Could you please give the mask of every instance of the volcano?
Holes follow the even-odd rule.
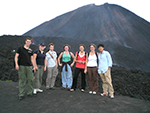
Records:
[[[145,71],[150,71],[150,23],[128,10],[118,5],[105,3],[105,4],[97,6],[98,5],[92,4],[84,6],[72,11],[59,16],[49,21],[45,22],[38,26],[23,34],[23,36],[29,36],[33,37],[36,44],[42,41],[46,43],[53,42],[57,45],[61,46],[66,43],[67,43],[73,46],[72,51],[77,51],[78,49],[76,46],[82,42],[86,45],[90,43],[94,43],[96,44],[100,43],[104,43],[105,49],[109,51],[112,55],[114,64],[124,67],[128,69],[139,69]],[[56,51],[61,51],[60,47],[56,47]]]

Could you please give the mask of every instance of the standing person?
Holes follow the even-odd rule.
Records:
[[[98,73],[99,73],[101,78],[103,82],[103,94],[102,92],[101,96],[106,96],[108,95],[108,91],[109,93],[110,98],[114,98],[114,90],[112,84],[111,73],[110,73],[112,65],[112,60],[111,56],[109,52],[104,50],[104,46],[103,44],[99,44],[98,47],[98,49],[100,52],[98,56],[99,61],[98,68]]]
[[[29,48],[31,43],[31,39],[29,38],[28,37],[25,41],[25,45],[18,48],[17,53],[15,55],[15,69],[18,70],[19,80],[19,100],[22,100],[24,97],[25,93],[26,79],[28,82],[28,88],[27,95],[31,97],[33,96],[33,78],[32,65],[34,66],[33,56],[33,52],[32,49]]]
[[[57,66],[58,68],[57,61],[57,54],[54,50],[54,45],[55,44],[51,43],[49,45],[49,50],[46,54],[46,65],[48,66],[48,70],[46,82],[46,89],[50,89],[54,90],[55,81],[58,73],[58,71]]]
[[[74,71],[73,84],[70,91],[71,91],[71,92],[76,90],[77,85],[77,81],[79,73],[81,72],[81,92],[84,92],[86,84],[85,77],[85,72],[86,58],[86,54],[84,50],[85,47],[82,43],[79,47],[80,51],[76,52],[75,59],[74,57],[74,62],[76,62],[76,66]]]
[[[36,94],[38,92],[42,92],[44,91],[40,89],[42,85],[42,76],[44,71],[46,71],[46,64],[44,67],[45,62],[44,64],[45,60],[45,55],[44,50],[45,46],[44,43],[40,43],[39,48],[38,50],[34,51],[33,57],[35,64],[35,69],[33,69],[37,72],[34,73],[35,78],[34,81],[34,90],[33,94]]]
[[[96,94],[98,91],[98,76],[97,65],[98,67],[97,60],[98,62],[97,53],[95,51],[96,46],[94,45],[96,44],[90,44],[90,46],[89,46],[91,51],[87,54],[86,55],[86,60],[87,64],[86,69],[88,73],[88,78],[89,90],[89,94],[93,94],[91,93]]]
[[[74,60],[74,54],[71,52],[69,52],[70,46],[67,44],[63,46],[64,52],[61,52],[58,58],[58,62],[61,67],[62,82],[62,88],[60,89],[65,89],[66,87],[69,91],[72,85],[72,72],[71,68],[74,64],[74,62],[71,62],[71,56]],[[60,59],[62,56],[62,63],[60,63]]]

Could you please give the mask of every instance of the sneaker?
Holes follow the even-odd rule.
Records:
[[[81,88],[81,92],[84,92],[86,90],[82,89]]]
[[[35,90],[38,92],[41,92],[42,94],[43,90],[39,89]]]
[[[24,97],[25,96],[19,96],[19,100],[22,100]]]
[[[70,92],[73,92],[74,90],[75,89],[70,89]]]
[[[92,94],[92,91],[89,91],[89,94]]]
[[[96,94],[95,90],[94,92],[93,90],[93,94]]]
[[[55,89],[54,87],[52,87],[48,89],[52,90],[56,90]]]
[[[46,90],[49,90],[51,88],[47,87],[46,86]]]
[[[114,99],[114,95],[111,95],[110,98],[113,99]]]
[[[33,94],[37,94],[37,90],[35,89],[34,88]]]
[[[61,87],[61,90],[67,89],[65,87]]]
[[[33,97],[37,95],[30,94],[26,95],[29,97]]]
[[[102,93],[101,96],[108,96],[104,93]]]
[[[67,88],[67,91],[70,91],[71,89],[72,88]]]

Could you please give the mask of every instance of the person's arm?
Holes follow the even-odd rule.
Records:
[[[33,66],[33,69],[35,69],[35,63],[33,58],[33,54],[31,57],[31,62]]]
[[[19,54],[17,53],[16,52],[14,60],[15,62],[15,69],[18,70],[19,70],[18,60]]]
[[[86,57],[85,68],[84,73],[87,73],[87,67],[88,57],[88,53],[86,53]]]
[[[63,66],[62,65],[60,62],[60,60],[61,56],[62,58],[63,52],[61,52],[58,58],[58,62],[59,66]]]
[[[36,61],[37,55],[35,52],[33,55],[33,58],[35,66],[35,70],[39,70],[38,69]]]
[[[74,59],[75,58],[74,54],[71,52],[70,53],[72,58]],[[74,65],[75,61],[73,59],[73,61],[70,66],[72,67]]]
[[[78,54],[77,52],[74,58],[74,62],[78,62],[77,58],[77,54]]]
[[[112,66],[112,60],[111,56],[109,52],[108,51],[106,56],[107,56],[108,68],[108,70],[110,70]]]
[[[46,67],[48,67],[48,64],[46,59],[45,57],[44,64],[44,71],[46,71]]]
[[[57,61],[57,57],[55,61],[57,68],[58,66]]]

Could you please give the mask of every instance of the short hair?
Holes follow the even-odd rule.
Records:
[[[70,45],[66,44],[63,46],[63,50],[65,47],[66,46],[68,46],[69,50],[71,48]]]
[[[94,46],[96,49],[96,45],[94,44],[90,44],[89,47]]]
[[[54,46],[53,42],[52,44],[51,42],[49,45],[50,48],[51,45]]]
[[[29,38],[28,36],[25,41],[30,40],[31,40],[30,36]]]
[[[99,47],[103,47],[104,49],[104,45],[103,44],[99,44],[98,47],[99,49]]]
[[[84,44],[80,44],[79,47],[82,46],[85,48],[85,45]]]

